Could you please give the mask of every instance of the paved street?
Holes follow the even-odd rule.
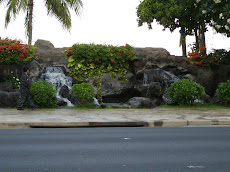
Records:
[[[78,171],[89,172],[145,172],[229,172],[230,166],[230,128],[226,127],[198,128],[189,127],[169,128],[147,128],[86,128],[64,129],[12,129],[8,130],[4,129],[0,130],[0,171],[5,172],[26,172],[30,171],[37,172],[45,172],[49,171],[56,172],[74,172]]]

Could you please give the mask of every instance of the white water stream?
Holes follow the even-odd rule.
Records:
[[[67,98],[63,98],[59,93],[60,89],[65,85],[67,86],[69,90],[71,90],[72,84],[72,78],[68,76],[65,75],[63,70],[62,67],[47,67],[46,69],[46,73],[42,74],[42,79],[52,84],[53,85],[55,90],[57,90],[57,98],[61,99],[67,103],[67,106],[74,106]]]

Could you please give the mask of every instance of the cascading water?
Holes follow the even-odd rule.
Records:
[[[144,72],[143,79],[143,86],[149,86],[148,79],[148,75],[145,73]]]
[[[46,69],[46,73],[42,74],[41,78],[46,81],[52,84],[53,85],[55,90],[57,90],[57,98],[58,98],[66,102],[67,104],[67,106],[75,106],[66,98],[64,98],[60,96],[59,92],[62,87],[62,86],[66,85],[67,86],[69,90],[71,90],[72,84],[72,78],[68,76],[65,75],[63,71],[62,67],[47,67]]]

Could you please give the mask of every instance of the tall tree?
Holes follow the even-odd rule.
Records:
[[[82,6],[83,5],[81,0],[44,0],[45,6],[47,9],[47,14],[50,15],[54,15],[61,23],[64,29],[70,30],[72,25],[71,20],[71,15],[69,9],[73,9],[75,11],[76,15],[80,15],[80,10]],[[31,44],[32,40],[33,17],[33,12],[34,4],[35,4],[34,0],[0,0],[0,4],[6,3],[7,9],[5,20],[5,27],[7,28],[8,25],[12,18],[12,16],[15,20],[20,11],[26,12],[25,21],[26,34],[28,37],[28,43]]]

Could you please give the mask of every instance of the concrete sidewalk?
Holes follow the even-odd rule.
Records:
[[[144,109],[106,109],[84,110],[63,109],[37,110],[33,110],[27,109],[23,111],[19,111],[15,109],[0,108],[0,128],[22,128],[45,127],[104,127],[131,126],[162,127],[187,126],[190,125],[230,125],[230,110],[228,109],[209,110],[201,109],[168,109],[164,108]]]

